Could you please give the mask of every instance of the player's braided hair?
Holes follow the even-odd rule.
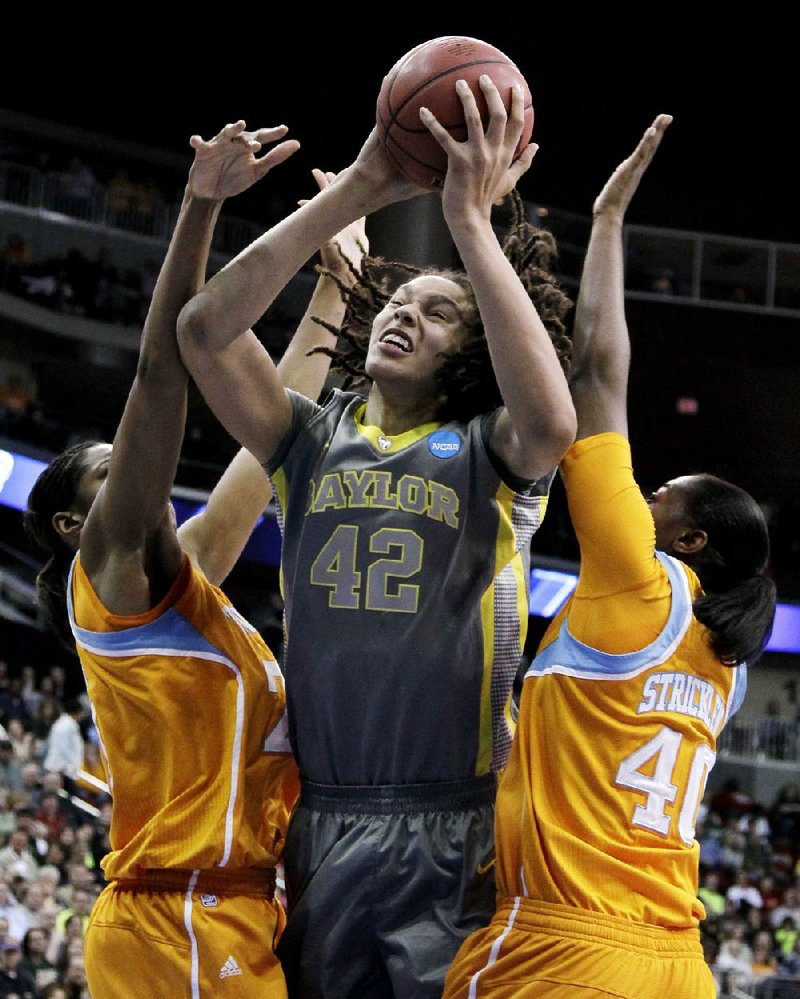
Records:
[[[334,280],[348,306],[341,330],[316,317],[315,321],[340,337],[336,348],[315,348],[332,358],[332,368],[343,375],[342,388],[364,392],[369,383],[364,367],[373,321],[402,283],[422,274],[437,274],[453,281],[465,290],[474,304],[471,286],[463,268],[423,268],[405,263],[367,256],[363,260],[360,272],[348,265],[356,280],[352,287],[348,287],[326,268],[318,265],[317,270]],[[564,371],[568,370],[571,348],[571,338],[564,321],[574,303],[560,286],[553,270],[558,258],[557,245],[551,232],[528,223],[521,195],[515,190],[511,194],[512,222],[502,244],[504,254],[513,266],[549,333]],[[502,404],[479,312],[476,306],[467,324],[468,338],[461,349],[445,355],[437,376],[442,401],[438,417],[443,420],[467,420],[480,413],[491,411]]]

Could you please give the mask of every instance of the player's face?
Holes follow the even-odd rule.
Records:
[[[686,500],[692,477],[682,476],[667,482],[651,495],[648,502],[654,520],[656,532],[656,548],[661,551],[671,552],[675,541],[691,525],[686,511]]]
[[[436,394],[435,374],[443,361],[442,354],[456,352],[467,337],[467,320],[473,317],[475,306],[467,291],[451,280],[438,275],[423,275],[402,285],[374,320],[366,364],[366,373],[377,383],[399,380],[432,397]]]
[[[94,445],[86,450],[83,456],[84,470],[76,496],[75,504],[77,511],[84,514],[88,512],[107,476],[111,455],[112,447],[109,443]]]

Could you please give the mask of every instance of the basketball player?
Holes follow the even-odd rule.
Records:
[[[523,122],[522,92],[515,93],[510,115],[488,76],[481,84],[492,114],[485,131],[469,87],[458,86],[469,127],[468,140],[456,143],[430,116],[424,120],[450,157],[441,206],[465,271],[436,273],[404,268],[386,288],[378,261],[349,298],[350,316],[338,362],[361,391],[335,390],[322,407],[283,388],[266,350],[246,331],[318,244],[352,219],[424,192],[395,171],[373,131],[355,162],[312,200],[252,244],[186,306],[178,324],[183,356],[208,402],[230,433],[264,462],[274,481],[283,536],[282,573],[286,632],[285,659],[291,740],[301,771],[301,799],[292,817],[285,855],[289,921],[279,949],[291,997],[439,998],[446,970],[461,941],[494,913],[493,818],[496,773],[504,766],[510,741],[503,715],[528,626],[529,540],[541,521],[555,467],[574,437],[574,412],[558,352],[569,347],[562,320],[571,304],[547,270],[553,244],[520,222],[505,253],[491,223],[492,207],[531,165],[534,146],[512,164]]]
[[[577,303],[571,384],[578,420],[577,440],[560,466],[581,554],[580,575],[573,597],[550,625],[524,680],[514,744],[498,793],[496,824],[498,903],[493,921],[466,940],[447,975],[446,999],[601,999],[715,999],[715,986],[701,947],[698,925],[706,914],[697,896],[699,852],[694,825],[721,729],[744,697],[746,666],[758,659],[769,636],[775,609],[775,587],[764,575],[769,555],[767,527],[757,502],[739,488],[706,474],[676,477],[646,500],[633,480],[625,403],[630,352],[624,312],[623,221],[628,205],[672,118],[659,114],[630,157],[617,168],[594,203],[592,230]]]
[[[263,146],[285,136],[285,126],[248,132],[239,120],[208,141],[192,137],[195,154],[179,216],[145,322],[138,368],[113,445],[89,442],[72,447],[53,460],[34,485],[27,505],[26,528],[51,557],[38,578],[40,596],[54,626],[79,652],[113,801],[109,854],[101,861],[107,885],[92,911],[86,937],[86,967],[91,994],[109,999],[161,996],[285,997],[285,983],[275,950],[286,917],[275,895],[275,868],[283,850],[289,810],[297,795],[297,772],[286,736],[284,680],[269,648],[218,587],[240,553],[270,495],[268,480],[253,457],[240,452],[212,495],[206,510],[177,529],[170,496],[184,433],[188,379],[178,353],[175,331],[179,309],[204,279],[213,226],[225,198],[244,191],[298,148],[296,140],[283,141],[257,159]],[[310,394],[320,392],[330,361],[323,355],[306,360],[305,351],[334,338],[306,319],[296,335],[281,373]],[[328,277],[320,279],[311,304],[334,323],[345,314],[338,287]],[[348,280],[352,273],[338,253],[324,258]],[[362,229],[358,223],[339,238],[343,248]],[[320,188],[334,176],[314,172]]]

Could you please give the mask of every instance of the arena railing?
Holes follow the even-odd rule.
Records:
[[[800,245],[629,224],[625,228],[626,292],[633,296],[720,308],[800,317]],[[110,202],[106,186],[98,181],[89,195],[74,196],[64,175],[22,164],[0,161],[0,217],[4,206],[20,206],[55,220],[69,218],[132,237],[158,241],[165,250],[179,206],[156,198],[148,210],[116,210]],[[553,231],[559,246],[561,273],[566,284],[577,285],[591,226],[590,217],[547,206],[526,203],[527,216]],[[229,258],[263,231],[263,223],[222,215],[214,237],[214,251]]]

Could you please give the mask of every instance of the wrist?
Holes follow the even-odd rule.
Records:
[[[605,209],[599,211],[593,212],[593,224],[606,224],[610,226],[622,227],[624,220],[624,211],[620,209]]]

